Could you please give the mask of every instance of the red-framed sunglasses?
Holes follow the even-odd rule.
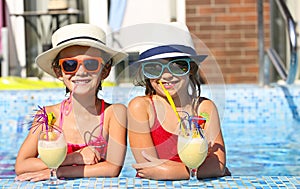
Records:
[[[88,72],[95,73],[99,71],[101,67],[101,64],[104,64],[104,60],[102,58],[98,57],[90,57],[88,58],[80,58],[82,59],[74,58],[63,58],[59,59],[59,64],[61,67],[62,71],[66,74],[72,74],[76,73],[79,68],[80,64],[82,64],[84,69]]]

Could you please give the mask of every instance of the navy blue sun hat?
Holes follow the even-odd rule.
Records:
[[[150,48],[141,53],[137,62],[147,62],[151,60],[164,59],[164,58],[187,57],[192,59],[198,64],[202,62],[207,56],[208,55],[198,55],[192,45],[188,46],[180,44],[171,44],[169,45],[163,45]]]

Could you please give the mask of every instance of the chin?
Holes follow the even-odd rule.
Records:
[[[177,94],[177,90],[175,89],[167,89],[167,90],[172,98],[179,96]],[[159,90],[159,95],[166,97],[167,97],[167,96],[163,90]]]
[[[93,91],[86,89],[81,89],[77,88],[74,92],[73,90],[74,94],[79,95],[86,95],[95,94],[94,89]]]

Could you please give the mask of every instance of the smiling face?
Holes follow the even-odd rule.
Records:
[[[109,74],[110,68],[104,68],[105,58],[105,54],[101,51],[99,49],[81,46],[72,46],[62,50],[59,55],[59,61],[63,71],[59,77],[60,80],[63,80],[67,88],[75,94],[79,95],[83,94],[87,95],[88,94],[95,95],[101,80],[105,78]]]

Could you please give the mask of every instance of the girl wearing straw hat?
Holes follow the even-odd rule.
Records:
[[[217,177],[225,175],[226,163],[225,145],[223,140],[217,108],[213,102],[206,98],[200,97],[200,88],[201,80],[198,70],[199,64],[208,56],[204,55],[198,55],[194,49],[190,34],[186,26],[178,23],[171,23],[167,28],[173,36],[176,35],[176,39],[172,38],[169,42],[157,43],[158,45],[147,46],[140,55],[140,57],[136,64],[140,64],[140,70],[135,81],[136,86],[145,86],[145,96],[138,96],[131,100],[128,106],[128,128],[130,145],[134,156],[137,163],[133,165],[137,172],[138,177],[161,180],[177,180],[189,178],[189,172],[186,166],[182,162],[178,154],[177,145],[179,121],[181,118],[179,112],[185,112],[190,115],[195,115],[204,117],[207,121],[201,125],[205,135],[208,139],[209,144],[209,148],[207,156],[204,162],[197,170],[197,178]],[[157,36],[162,38],[162,30],[158,30]],[[181,39],[182,43],[175,40]],[[155,36],[154,32],[151,37]]]
[[[29,133],[20,149],[16,160],[15,169],[17,175],[16,180],[23,181],[27,180],[32,181],[44,180],[50,178],[50,171],[40,158],[38,158],[38,133],[42,130],[44,125],[51,126],[64,132],[67,143],[67,156],[57,171],[57,177],[87,177],[106,176],[113,177],[118,176],[122,168],[126,150],[126,107],[121,104],[110,104],[104,101],[98,94],[101,89],[101,81],[107,77],[110,72],[111,67],[127,58],[127,54],[111,49],[105,45],[106,34],[101,28],[88,24],[79,23],[65,26],[57,30],[52,37],[52,44],[53,48],[39,55],[36,59],[36,63],[42,70],[64,82],[67,89],[70,93],[68,97],[61,103],[41,108],[36,114]],[[43,122],[44,116],[46,115],[48,121]]]

